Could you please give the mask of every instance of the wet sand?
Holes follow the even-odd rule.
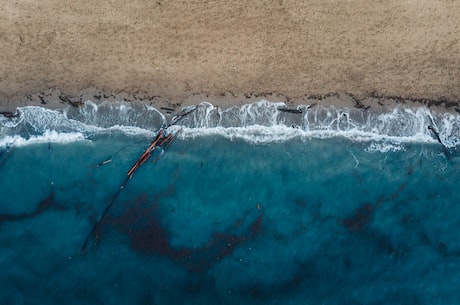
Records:
[[[373,106],[404,102],[410,100],[421,105],[446,107],[456,111],[460,97],[460,2],[451,0],[387,1],[354,0],[348,1],[300,1],[290,0],[268,1],[153,1],[141,0],[129,2],[118,0],[108,2],[44,0],[9,2],[0,9],[0,111],[26,105],[42,105],[54,108],[88,99],[95,101],[112,100],[136,100],[159,106],[180,106],[207,101],[224,107],[264,99],[295,104],[316,101],[341,105],[355,105],[356,101]]]

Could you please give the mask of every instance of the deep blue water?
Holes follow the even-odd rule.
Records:
[[[4,145],[0,157],[0,246],[0,304],[458,304],[460,300],[460,236],[459,155],[455,146],[449,147],[450,154],[445,156],[441,145],[434,140],[418,141],[398,141],[365,140],[344,136],[319,137],[294,134],[287,140],[267,140],[267,133],[277,130],[264,130],[260,141],[250,141],[256,132],[248,128],[230,133],[184,130],[182,134],[154,163],[150,160],[139,169],[121,192],[84,255],[79,253],[86,236],[122,183],[128,170],[153,138],[154,132],[131,132],[109,129],[88,132],[65,143],[66,135],[37,132],[36,125],[29,123],[28,127],[3,132],[3,139],[15,144]],[[25,129],[46,136],[40,142],[31,137],[26,145],[10,137],[15,133],[23,136]],[[95,166],[108,158],[110,163]]]

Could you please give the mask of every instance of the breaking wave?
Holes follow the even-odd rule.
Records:
[[[460,147],[460,116],[450,113],[435,113],[424,107],[416,108],[397,107],[387,112],[379,112],[372,109],[339,108],[331,106],[313,105],[301,105],[294,109],[290,109],[283,103],[272,103],[264,101],[223,109],[206,102],[193,106],[185,107],[182,111],[194,110],[177,122],[173,128],[182,128],[181,138],[185,139],[213,135],[219,135],[232,140],[239,139],[256,144],[279,142],[295,139],[305,140],[313,138],[322,138],[343,137],[355,141],[370,142],[369,151],[376,151],[399,150],[402,143],[434,143],[438,141],[428,126],[434,127],[444,145],[450,148]],[[43,141],[69,142],[73,140],[90,139],[96,135],[118,133],[151,137],[158,129],[172,122],[176,122],[174,116],[165,115],[155,108],[142,103],[130,102],[107,102],[99,104],[88,101],[82,106],[55,110],[31,106],[18,108],[16,115],[11,118],[0,116],[0,145],[21,145]]]
[[[43,135],[30,136],[29,138],[25,138],[17,135],[11,136],[7,136],[0,138],[0,147],[18,147],[31,144],[40,143],[70,143],[78,141],[83,141],[86,139],[82,133],[73,133],[75,132],[67,133],[59,133],[53,130],[46,130]]]
[[[399,150],[399,143],[436,143],[437,139],[427,126],[432,126],[439,133],[442,143],[451,149],[460,145],[460,116],[449,113],[437,114],[424,107],[416,108],[397,107],[388,112],[381,112],[351,108],[338,108],[334,107],[302,105],[294,109],[288,109],[284,103],[270,103],[266,101],[262,101],[240,107],[233,107],[223,110],[208,103],[201,103],[195,111],[183,119],[180,123],[185,126],[183,130],[184,137],[196,137],[204,135],[222,135],[230,139],[236,139],[240,138],[257,144],[275,142],[281,142],[295,138],[301,139],[343,137],[356,141],[362,141],[374,142],[367,150]],[[374,143],[387,143],[386,147]]]

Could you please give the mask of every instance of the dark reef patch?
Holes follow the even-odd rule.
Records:
[[[151,256],[160,256],[168,258],[189,270],[195,272],[201,272],[207,270],[221,260],[230,255],[243,243],[253,239],[262,232],[263,218],[264,214],[263,210],[258,211],[258,216],[251,222],[247,225],[243,225],[244,221],[239,219],[222,231],[215,231],[211,232],[211,238],[206,244],[200,247],[183,247],[179,248],[172,245],[170,239],[170,233],[167,226],[161,219],[159,204],[160,199],[173,193],[173,188],[171,187],[166,191],[158,194],[153,201],[149,201],[146,195],[142,194],[125,204],[125,208],[117,215],[108,215],[104,221],[104,227],[109,226],[125,235],[128,239],[132,250]],[[95,234],[99,236],[105,233],[103,229]]]
[[[350,231],[362,231],[371,223],[374,207],[370,204],[366,203],[356,209],[352,215],[340,221],[341,224]]]

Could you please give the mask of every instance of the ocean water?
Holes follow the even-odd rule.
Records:
[[[304,105],[302,114],[277,111],[283,104],[262,102],[223,110],[204,102],[167,131],[180,132],[177,139],[166,149],[140,167],[121,191],[83,255],[80,250],[87,235],[125,179],[128,170],[153,139],[158,129],[172,120],[152,107],[134,103],[94,104],[88,101],[83,107],[52,110],[35,107],[20,108],[16,118],[0,118],[0,267],[0,304],[460,304],[460,266],[460,207],[459,180],[460,117],[453,114],[436,114],[425,108],[397,108],[387,113]],[[428,125],[439,133],[441,145]]]

